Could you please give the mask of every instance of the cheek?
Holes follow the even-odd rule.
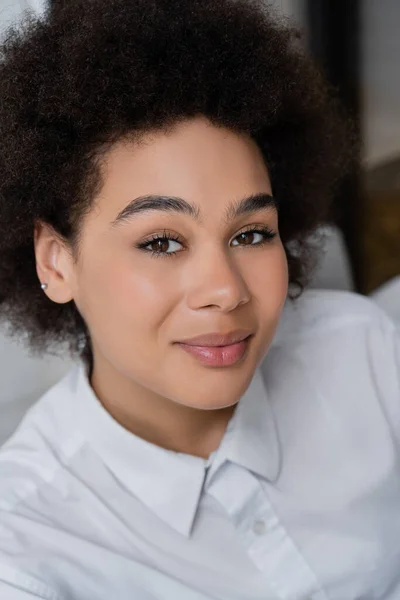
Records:
[[[248,277],[249,286],[253,296],[256,300],[265,317],[274,318],[275,314],[279,318],[280,313],[287,297],[288,289],[288,266],[285,252],[282,244],[278,244],[261,255],[256,260],[252,260],[249,266]]]
[[[156,327],[164,320],[174,303],[176,292],[168,270],[164,268],[161,263],[162,259],[154,259],[154,265],[149,262],[153,259],[141,260],[136,260],[120,256],[114,260],[111,255],[100,262],[90,264],[91,268],[82,273],[81,278],[82,282],[83,302],[86,308],[86,315],[88,322],[92,322],[95,334],[97,329],[111,328],[120,335],[132,334],[132,331],[144,331]]]
[[[264,356],[271,344],[277,329],[288,292],[288,268],[286,256],[283,246],[276,248],[270,253],[259,267],[260,276],[258,280],[253,282],[253,297],[257,300],[256,304],[258,313],[258,319],[260,331],[259,339],[260,343],[259,354],[260,358]]]

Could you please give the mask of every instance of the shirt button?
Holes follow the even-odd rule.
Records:
[[[266,531],[266,525],[265,521],[261,520],[256,520],[253,524],[253,530],[257,535],[261,535],[265,533]]]

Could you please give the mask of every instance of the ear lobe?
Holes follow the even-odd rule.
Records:
[[[67,251],[63,242],[52,228],[44,223],[38,223],[35,227],[34,244],[35,242],[36,268],[39,282],[47,283],[46,294],[53,301],[60,304],[67,303],[73,299],[70,283],[70,271],[69,266],[66,260],[60,260],[60,253],[66,253]]]

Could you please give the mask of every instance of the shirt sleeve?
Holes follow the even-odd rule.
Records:
[[[66,600],[44,584],[8,565],[0,564],[0,598],[6,600]]]
[[[379,399],[382,409],[386,415],[387,420],[397,440],[400,444],[400,328],[399,324],[394,322],[383,310],[378,309],[377,317],[371,324],[367,338],[368,352],[371,374],[372,374],[376,393]]]
[[[35,594],[31,593],[19,588],[0,582],[0,597],[9,600],[46,600],[50,598],[57,598],[54,596],[39,596]]]

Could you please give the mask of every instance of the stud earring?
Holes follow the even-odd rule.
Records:
[[[41,285],[41,289],[44,290],[46,290],[48,288],[48,284],[46,283],[42,283]]]

